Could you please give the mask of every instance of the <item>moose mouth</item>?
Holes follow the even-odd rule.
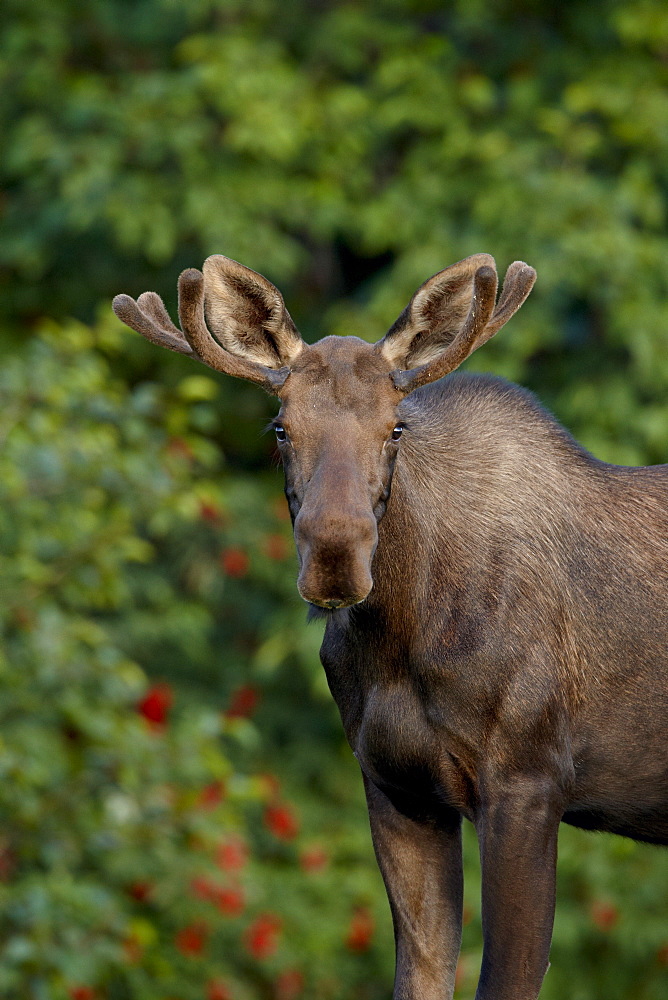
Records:
[[[325,609],[333,610],[348,606],[344,600],[335,598],[333,599],[325,599],[318,602],[317,601],[317,605]]]
[[[298,589],[301,597],[309,604],[324,610],[333,611],[354,606],[363,602],[367,597],[372,587],[373,582],[369,572],[368,577],[369,586],[352,591],[336,588],[334,595],[331,591],[324,590],[324,597],[322,591],[313,590],[301,580],[301,574],[298,582]]]
[[[339,598],[321,599],[316,599],[312,598],[308,599],[302,594],[307,603],[320,611],[335,611],[356,606],[364,601],[368,595],[358,599],[351,600]]]
[[[354,559],[343,557],[329,561],[326,570],[321,562],[312,558],[303,558],[297,586],[301,597],[308,603],[324,610],[337,610],[357,605],[366,599],[373,586],[369,563],[356,552]]]

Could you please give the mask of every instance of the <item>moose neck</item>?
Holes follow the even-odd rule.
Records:
[[[447,524],[436,541],[431,516],[427,502],[439,485],[429,473],[430,456],[420,450],[407,449],[398,456],[387,510],[378,527],[378,544],[372,566],[373,588],[363,607],[379,615],[389,633],[408,642],[422,629],[424,609],[431,603],[429,596],[435,577],[450,576],[460,568],[463,552],[457,542],[458,524]],[[442,510],[445,497],[439,497]]]
[[[444,383],[420,390],[399,409],[408,424],[397,460],[387,512],[379,526],[379,539],[372,569],[374,585],[365,605],[379,612],[385,607],[402,611],[397,627],[418,637],[427,631],[425,616],[447,614],[447,608],[456,605],[470,614],[493,613],[501,581],[509,575],[534,587],[534,552],[526,552],[521,560],[511,558],[512,541],[528,519],[535,523],[534,548],[553,552],[552,563],[558,563],[559,535],[577,515],[564,500],[567,516],[562,525],[554,518],[549,531],[538,513],[551,502],[550,491],[563,491],[566,497],[577,493],[575,468],[568,484],[557,471],[556,454],[572,447],[557,424],[516,387],[484,377],[455,376]],[[531,462],[527,452],[539,442],[541,463]],[[476,393],[479,423],[471,418],[470,395]],[[433,594],[439,594],[438,607],[433,607]],[[573,452],[572,465],[582,460]]]

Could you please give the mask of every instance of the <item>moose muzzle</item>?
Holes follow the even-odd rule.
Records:
[[[302,508],[295,521],[295,538],[301,566],[297,587],[303,599],[324,608],[342,608],[364,601],[372,587],[371,564],[378,540],[376,520],[372,513],[339,513],[325,517],[320,513]]]

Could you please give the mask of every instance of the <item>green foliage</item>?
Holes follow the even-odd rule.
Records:
[[[3,6],[0,118],[6,145],[0,171],[5,192],[0,258],[7,275],[2,309],[7,318],[73,314],[89,320],[100,299],[124,288],[133,294],[153,286],[173,304],[177,272],[220,250],[267,274],[281,286],[304,332],[381,334],[425,276],[472,251],[491,250],[502,264],[521,254],[539,269],[539,285],[512,329],[476,361],[533,385],[587,443],[611,456],[605,439],[614,434],[617,461],[661,460],[668,362],[661,334],[666,325],[665,235],[667,175],[665,13],[659,0],[578,2],[558,6],[503,0],[488,6],[385,0],[366,11],[353,4],[329,3],[212,0],[180,6],[170,0],[108,1],[87,6],[86,17],[72,1],[10,2]],[[140,366],[168,365],[135,347]],[[236,406],[241,390],[229,388],[231,408]]]
[[[381,0],[375,4],[262,0],[96,0],[83,8],[71,0],[6,1],[0,14],[1,339],[12,355],[0,371],[0,614],[4,645],[0,669],[0,996],[48,1000],[290,999],[388,996],[391,977],[389,916],[372,856],[359,782],[317,662],[318,626],[306,627],[294,585],[295,563],[280,483],[262,427],[272,405],[256,388],[216,380],[205,370],[120,331],[107,306],[112,294],[155,288],[173,309],[178,271],[217,251],[233,256],[275,280],[307,339],[331,333],[380,337],[424,277],[472,251],[492,251],[502,267],[518,256],[538,267],[539,284],[520,314],[471,363],[530,385],[597,456],[624,464],[667,460],[666,255],[668,18],[659,0],[585,2]],[[561,845],[561,894],[545,998],[657,1000],[666,994],[668,873],[663,855],[648,848],[564,830]],[[472,997],[480,953],[476,846],[467,831],[467,922],[457,997]],[[238,837],[250,852],[242,869],[219,868],[221,844]],[[172,690],[176,703],[161,725],[146,719],[145,699]]]
[[[126,339],[107,325],[97,335],[73,322],[34,341],[25,360],[11,360],[0,375],[0,579],[5,599],[0,614],[4,653],[0,659],[0,997],[182,1000],[220,993],[243,999],[311,988],[321,997],[382,995],[356,992],[356,984],[378,963],[387,965],[388,927],[372,948],[371,913],[377,908],[379,878],[370,863],[370,845],[360,822],[350,828],[344,814],[362,806],[349,793],[348,765],[321,782],[318,807],[310,795],[302,806],[275,776],[259,770],[261,734],[250,719],[258,695],[257,687],[238,687],[240,663],[227,679],[227,694],[202,672],[196,698],[186,672],[201,661],[225,665],[239,661],[266,678],[288,656],[304,656],[291,612],[273,622],[264,642],[256,622],[253,652],[233,645],[218,657],[215,651],[226,624],[214,628],[214,612],[222,600],[239,603],[235,622],[226,626],[249,641],[254,621],[242,612],[249,594],[263,594],[266,605],[288,582],[274,565],[288,553],[285,522],[264,513],[264,497],[220,472],[221,457],[215,446],[192,427],[217,389],[214,382],[191,375],[171,393],[143,383],[131,389],[113,377],[102,351],[117,357]],[[364,962],[346,945],[357,910],[368,915]],[[234,532],[236,548],[227,546],[223,515],[232,522],[235,505],[244,511]],[[162,678],[151,685],[135,653]],[[181,680],[172,713],[173,688],[164,679]],[[315,759],[300,772],[315,774]]]

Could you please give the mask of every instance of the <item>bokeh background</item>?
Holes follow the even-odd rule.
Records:
[[[373,858],[359,778],[318,664],[321,625],[308,626],[294,585],[295,561],[273,441],[262,431],[276,404],[257,390],[146,344],[111,315],[111,296],[154,289],[174,311],[178,273],[220,251],[267,275],[280,289],[306,340],[333,333],[379,338],[426,276],[473,252],[492,252],[501,270],[518,257],[538,268],[538,285],[517,318],[467,365],[528,384],[595,455],[624,465],[668,460],[668,10],[663,0],[450,0],[378,0],[370,4],[313,0],[5,0],[0,11],[0,175],[0,592],[0,996],[11,1000],[381,1000],[391,994],[393,951],[389,911]],[[559,906],[544,1000],[664,1000],[668,994],[668,862],[659,849],[565,829],[560,842]],[[467,828],[466,926],[456,998],[472,1000],[480,957],[479,877],[474,836]]]

